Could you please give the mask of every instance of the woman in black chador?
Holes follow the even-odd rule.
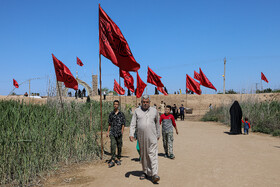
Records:
[[[240,134],[242,133],[241,128],[242,111],[240,106],[238,102],[239,101],[234,101],[234,102],[230,109],[231,122],[231,126],[230,133],[233,134]]]

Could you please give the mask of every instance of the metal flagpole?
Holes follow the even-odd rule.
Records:
[[[101,91],[102,93],[101,88],[101,83],[102,85],[101,76],[101,54],[99,54],[99,76],[100,92],[100,121],[101,137],[101,161],[103,158],[103,132],[102,117],[102,96]]]
[[[119,98],[120,108],[121,110],[121,95],[119,93]],[[121,88],[121,82],[120,73],[119,75],[119,84]]]
[[[103,132],[102,117],[102,96],[101,92],[102,94],[101,86],[102,88],[101,73],[101,55],[99,51],[99,76],[100,92],[100,120],[101,136],[101,161],[103,158]],[[100,16],[98,13],[98,19],[99,19],[98,23],[99,33],[100,34]],[[101,36],[99,35],[99,40]],[[100,7],[100,4],[99,5]]]
[[[225,94],[225,78],[226,74],[225,76],[226,70],[226,56],[224,59],[224,69],[223,82],[223,94]]]

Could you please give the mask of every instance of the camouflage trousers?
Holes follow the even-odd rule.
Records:
[[[169,132],[165,132],[164,131],[162,132],[163,146],[165,151],[165,155],[166,154],[170,155],[173,154],[173,131]]]

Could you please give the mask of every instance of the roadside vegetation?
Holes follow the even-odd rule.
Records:
[[[251,124],[251,128],[253,132],[259,132],[273,135],[274,136],[280,136],[280,101],[271,101],[259,102],[255,102],[251,100],[250,100],[240,103],[239,103],[241,107],[243,115],[243,118],[248,117],[249,121]],[[219,107],[215,107],[211,110],[205,114],[201,120],[204,121],[218,121],[223,123],[227,125],[230,125],[230,116],[229,112],[231,105],[226,105]]]
[[[65,103],[63,112],[57,100],[49,100],[46,105],[24,104],[26,103],[10,100],[8,101],[0,101],[0,114],[1,112],[0,122],[0,185],[6,184],[20,186],[36,184],[36,178],[45,172],[56,169],[61,164],[66,164],[74,162],[86,161],[99,158],[100,156],[100,103],[95,101],[88,103]],[[108,115],[113,110],[113,106],[112,102],[103,102],[103,131],[107,130],[108,124]],[[131,117],[129,110],[123,110],[126,116],[127,122],[126,124],[129,125]],[[90,110],[92,107],[92,113]]]

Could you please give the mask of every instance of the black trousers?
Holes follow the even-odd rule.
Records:
[[[110,135],[111,143],[111,153],[112,155],[111,160],[115,160],[116,156],[119,160],[121,158],[122,146],[122,135],[118,137],[113,137],[115,136]],[[118,151],[117,157],[116,154],[116,147]]]
[[[185,113],[180,113],[181,120],[184,120],[184,116],[185,118],[184,114]]]

